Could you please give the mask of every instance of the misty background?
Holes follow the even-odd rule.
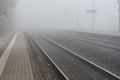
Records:
[[[92,13],[88,12],[88,11],[92,9],[92,0],[17,0],[17,3],[15,11],[16,13],[16,22],[15,26],[19,29],[39,29],[43,28],[48,29],[54,28],[72,30],[92,30]],[[118,31],[119,27],[119,15],[118,11],[119,7],[117,1],[119,0],[94,0],[94,8],[96,11],[94,14],[94,19],[95,21],[94,26],[94,30],[107,31]],[[78,6],[79,4],[79,8]]]

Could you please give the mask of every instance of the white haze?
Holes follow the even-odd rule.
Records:
[[[43,28],[47,29],[54,28],[60,28],[72,30],[91,30],[92,26],[92,18],[91,14],[87,13],[86,10],[92,8],[92,0],[18,0],[17,2],[16,13],[16,26],[21,29],[38,29]],[[114,31],[118,31],[118,5],[117,0],[93,0],[95,1],[94,5],[97,12],[95,15],[95,30],[103,30]],[[77,16],[78,18],[77,11],[77,2],[79,1],[79,27],[78,29],[77,22]]]

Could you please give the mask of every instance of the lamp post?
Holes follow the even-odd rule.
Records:
[[[119,15],[119,33],[120,31],[120,0],[118,0],[119,7],[118,11]]]
[[[95,23],[94,19],[95,15],[93,14],[95,13],[94,6],[94,0],[92,0],[92,11],[91,9],[92,17],[92,31],[94,31],[94,21]]]
[[[94,7],[94,0],[92,0],[92,9],[88,9],[87,12],[88,13],[92,14],[92,31],[94,31],[95,25],[95,14],[97,11]]]
[[[76,5],[77,4],[76,8],[77,6],[76,11],[76,19],[77,23],[76,21],[77,25],[77,30],[79,30],[79,0],[77,0],[77,1]]]

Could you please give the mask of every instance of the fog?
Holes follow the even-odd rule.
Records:
[[[88,12],[88,11],[92,9],[92,0],[17,0],[16,13],[16,27],[19,29],[42,29],[40,28],[49,29],[55,29],[55,28],[71,30],[92,30],[93,24],[92,26],[93,20],[92,22],[93,18],[92,13]],[[117,1],[119,0],[94,0],[94,8],[96,11],[94,14],[94,30],[111,31],[118,31],[119,27],[119,16],[118,11],[119,7]],[[79,8],[78,6],[79,4]]]

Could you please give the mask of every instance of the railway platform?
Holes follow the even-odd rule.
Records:
[[[7,48],[4,52],[0,59],[0,80],[34,80],[33,75],[33,74],[30,61],[29,58],[27,49],[24,36],[22,33],[17,34],[19,35],[16,34],[11,42]]]

